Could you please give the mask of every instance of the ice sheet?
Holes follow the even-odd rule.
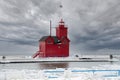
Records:
[[[92,68],[66,68],[68,69],[60,68],[52,69],[36,70],[32,70],[24,69],[20,70],[16,69],[1,69],[0,72],[0,80],[120,80],[120,66],[118,65],[98,65],[100,66],[95,66]]]

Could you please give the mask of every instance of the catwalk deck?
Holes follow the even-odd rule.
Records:
[[[48,62],[112,62],[119,61],[119,60],[115,58],[111,59],[100,58],[96,59],[98,58],[47,58],[33,59],[34,58],[27,59],[23,58],[21,59],[0,59],[0,64],[4,64],[17,63],[35,63]]]

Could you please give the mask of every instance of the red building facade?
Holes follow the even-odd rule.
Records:
[[[37,51],[37,52],[33,57],[33,58],[38,57],[68,57],[69,55],[69,43],[70,41],[67,36],[68,31],[66,30],[69,28],[65,27],[65,24],[63,20],[61,18],[61,22],[60,20],[58,27],[56,27],[56,36],[50,36],[52,35],[48,36],[43,36],[39,41],[39,51]]]

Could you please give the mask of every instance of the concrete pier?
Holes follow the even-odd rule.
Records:
[[[82,57],[56,57],[52,58],[54,57],[44,58],[36,58],[36,59],[29,57],[18,57],[20,58],[14,57],[8,57],[7,59],[7,57],[3,59],[1,57],[0,62],[0,64],[4,64],[17,63],[33,63],[48,62],[112,62],[119,61],[119,59],[113,58],[112,59],[108,58],[104,58],[102,57],[103,58],[98,58],[84,57],[86,58]]]

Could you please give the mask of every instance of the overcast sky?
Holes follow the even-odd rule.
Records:
[[[31,55],[35,53],[38,49],[38,40],[43,36],[49,35],[49,21],[52,20],[52,28],[57,26],[62,17],[65,22],[65,23],[69,30],[69,35],[68,35],[71,41],[70,45],[70,53],[71,55],[78,54],[93,54],[91,53],[98,54],[105,54],[110,52],[110,54],[119,54],[120,50],[120,0],[0,0],[0,55]],[[52,30],[52,35],[55,35],[55,29],[53,28]],[[62,5],[63,7],[61,8],[58,6]]]

